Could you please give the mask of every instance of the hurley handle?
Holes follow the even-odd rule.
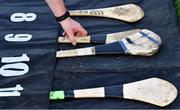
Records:
[[[87,48],[77,49],[70,50],[58,51],[56,55],[56,58],[62,58],[69,57],[82,56],[91,55],[95,55],[95,47],[91,47]]]
[[[109,54],[123,54],[127,53],[126,47],[125,49],[122,42],[115,42],[113,43],[108,44],[104,45],[101,45],[93,47],[83,48],[79,49],[65,50],[57,51],[56,58],[61,58],[72,57],[87,56],[94,55]]]
[[[78,98],[76,99],[85,98],[103,98],[107,97],[116,98],[123,98],[123,87],[122,85],[119,85],[115,86],[104,87],[94,88],[86,89],[72,90],[58,91],[54,91],[50,92],[50,100],[61,100],[69,98]]]
[[[105,35],[104,34],[100,34],[88,36],[80,37],[76,37],[76,42],[79,43],[87,43],[102,44],[106,44],[114,42],[119,41],[127,37],[136,33],[140,32],[140,29],[135,29],[133,30],[132,30],[121,32],[114,33]],[[67,38],[69,37],[59,37],[58,40],[59,43],[71,43],[71,41]]]
[[[100,35],[94,35],[82,37],[77,37],[75,38],[77,43],[88,43],[89,44],[90,43],[99,44],[103,43],[102,44],[106,43],[107,40],[114,41],[113,40],[115,41],[115,37],[114,40],[112,37],[108,39],[107,38],[107,36],[105,35],[98,34]],[[58,40],[59,43],[71,43],[71,41],[67,38],[69,37],[59,37]]]
[[[77,37],[76,40],[77,43],[91,43],[91,37],[89,36],[85,36],[87,37]],[[67,38],[69,37],[59,37],[58,40],[59,43],[71,43],[71,41]]]

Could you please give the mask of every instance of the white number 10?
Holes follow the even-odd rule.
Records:
[[[25,63],[23,63],[21,62],[30,61],[30,58],[26,55],[28,54],[23,54],[22,56],[18,57],[3,57],[1,61],[1,63],[10,63],[8,64],[7,64],[1,67],[0,70],[0,75],[7,77],[14,76],[20,76],[25,74],[29,72],[29,66]]]
[[[26,13],[28,14],[22,13],[15,13],[13,14],[12,14],[10,19],[11,19],[12,22],[22,22],[27,21],[25,22],[30,22],[35,20],[37,16],[35,13]]]

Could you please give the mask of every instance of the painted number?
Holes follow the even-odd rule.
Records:
[[[25,74],[29,72],[29,66],[27,64],[23,63],[19,63],[19,62],[30,61],[30,58],[25,54],[24,54],[20,57],[6,57],[2,58],[1,62],[4,63],[14,63],[12,64],[7,64],[1,67],[0,70],[0,75],[7,77],[14,76],[20,76]]]
[[[32,35],[30,34],[14,34],[16,35],[12,34],[8,34],[5,36],[5,40],[11,42],[24,42],[29,41],[32,37]]]
[[[22,22],[27,21],[25,22],[30,22],[35,20],[37,16],[35,13],[26,13],[28,14],[22,13],[15,13],[13,14],[12,14],[10,19],[11,19],[12,22]]]
[[[18,91],[22,91],[24,88],[19,84],[17,84],[16,87],[2,88],[0,88],[0,97],[10,97],[15,96],[19,96],[22,94]]]
[[[28,54],[23,54],[22,56],[18,57],[3,57],[1,61],[3,63],[12,63],[17,62],[30,61],[30,58],[26,55]]]

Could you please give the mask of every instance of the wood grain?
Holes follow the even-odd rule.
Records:
[[[156,78],[151,78],[147,79],[130,83],[123,84],[121,85],[117,85],[102,87],[93,88],[83,89],[59,91],[52,91],[50,94],[52,100],[60,100],[68,98],[75,98],[79,99],[84,98],[121,98],[126,99],[139,101],[144,102],[158,106],[163,107],[167,106],[173,102],[176,98],[178,94],[178,90],[177,89],[174,85],[167,81],[162,79]]]
[[[135,22],[143,18],[144,17],[144,13],[141,7],[138,6],[134,4],[129,4],[125,5],[118,6],[106,8],[93,9],[81,10],[76,10],[70,11],[70,15],[73,16],[87,16],[104,17],[111,18],[124,21],[129,22]]]
[[[126,84],[123,85],[124,90],[123,88],[124,97],[125,99],[138,100],[144,102],[153,104],[159,106],[163,107],[168,105],[174,101],[176,99],[178,92],[175,86],[168,82],[164,80],[157,78],[152,78],[150,79],[149,79],[142,81]]]
[[[162,44],[162,42],[160,36],[159,36],[155,33],[149,30],[145,29],[141,30],[141,32],[145,33],[147,36],[148,34],[148,37],[152,38],[159,44],[154,43],[156,42],[151,41],[146,37],[142,37],[142,34],[138,33],[128,36],[128,40],[129,39],[134,43],[129,43],[127,39],[123,39],[122,41],[126,47],[128,51],[129,54],[134,55],[150,56],[154,55],[159,49]]]
[[[99,87],[101,88],[86,89],[78,90],[74,90],[74,97],[77,98],[105,98],[105,92],[104,87]]]

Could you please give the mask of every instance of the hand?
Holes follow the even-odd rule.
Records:
[[[76,41],[75,37],[86,36],[87,34],[87,32],[80,24],[69,17],[70,18],[68,18],[61,22],[60,23],[65,32],[64,33],[65,35],[66,33],[69,39],[72,43],[74,45],[76,45]]]

